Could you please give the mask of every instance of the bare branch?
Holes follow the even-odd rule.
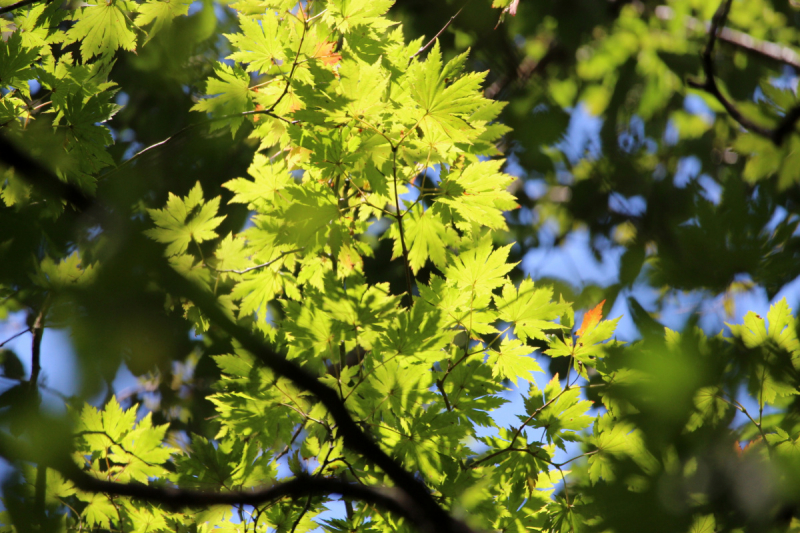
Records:
[[[463,9],[463,5],[448,21],[434,37],[427,43],[418,50],[418,51],[411,55],[409,59],[413,59],[415,57],[420,54],[433,44],[436,40],[451,24],[455,19],[461,12]]]

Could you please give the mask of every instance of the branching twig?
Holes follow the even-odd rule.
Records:
[[[743,127],[748,130],[769,139],[778,146],[782,144],[786,136],[792,132],[798,119],[800,119],[800,105],[787,111],[777,127],[770,128],[757,124],[742,114],[730,99],[723,95],[716,81],[716,76],[713,61],[713,51],[721,29],[725,24],[733,0],[723,0],[712,19],[710,27],[708,40],[701,56],[705,80],[701,82],[696,80],[689,80],[688,84],[692,87],[709,93],[717,99],[731,117]]]
[[[336,391],[325,384],[307,370],[276,353],[248,328],[233,321],[219,305],[216,297],[176,272],[164,262],[154,265],[159,282],[181,296],[193,302],[208,319],[276,374],[291,381],[298,387],[315,395],[334,421],[345,446],[385,472],[396,488],[387,498],[385,490],[345,484],[338,480],[310,484],[304,479],[273,487],[268,496],[296,494],[306,495],[312,490],[318,493],[334,493],[383,504],[388,508],[400,511],[425,533],[452,533],[469,531],[468,526],[455,519],[437,503],[426,486],[385,452],[357,423]],[[111,493],[148,499],[172,505],[199,505],[243,503],[253,505],[266,501],[263,492],[257,500],[252,493],[228,495],[196,493],[137,485],[117,484],[96,479],[84,473],[68,459],[58,463],[59,470],[85,491]],[[21,175],[34,185],[53,196],[70,201],[78,211],[94,209],[107,210],[100,201],[87,197],[73,185],[61,182],[54,173],[27,157],[29,165],[18,169]],[[22,450],[10,450],[0,437],[0,455],[13,459],[26,459],[20,455]],[[157,245],[134,233],[130,243],[145,250]],[[9,155],[0,149],[0,160],[7,161]],[[0,148],[8,143],[0,135]]]

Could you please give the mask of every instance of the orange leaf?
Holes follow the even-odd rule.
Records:
[[[338,63],[341,59],[341,55],[332,52],[334,51],[335,43],[323,41],[318,43],[312,57],[320,59],[325,65],[332,65]]]
[[[581,326],[576,333],[576,336],[580,337],[587,331],[596,326],[602,318],[602,309],[606,300],[604,300],[592,309],[586,312],[583,318]]]
[[[255,109],[257,111],[262,111],[264,108],[264,106],[260,104],[256,104]],[[261,117],[258,115],[254,115],[253,117],[253,121],[256,122],[258,122]]]

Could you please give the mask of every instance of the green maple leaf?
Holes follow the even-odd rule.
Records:
[[[529,397],[525,401],[525,405],[528,416],[519,416],[524,421],[535,413],[534,418],[527,424],[533,427],[545,429],[548,440],[563,448],[563,440],[574,440],[574,436],[570,434],[564,434],[565,430],[572,433],[588,428],[594,418],[585,414],[592,406],[592,402],[580,399],[581,388],[562,389],[558,375],[555,375],[544,389],[544,399],[535,384],[531,382]]]
[[[327,185],[316,184],[312,187],[308,184],[302,187],[296,186],[287,188],[284,193],[289,199],[289,206],[281,216],[278,243],[290,245],[294,248],[306,248],[306,253],[318,251],[327,244],[331,228],[333,222],[339,218],[339,210],[338,203]]]
[[[228,56],[228,58],[247,65],[247,71],[265,74],[287,60],[284,49],[288,35],[288,28],[285,24],[281,24],[278,15],[268,12],[257,19],[252,17],[240,14],[239,19],[241,33],[229,34],[225,35],[237,51]]]
[[[395,24],[382,16],[394,4],[393,0],[331,0],[327,6],[327,10],[323,18],[339,31],[345,34],[361,26],[369,26],[373,28],[385,28]]]
[[[146,230],[145,234],[157,241],[168,245],[165,254],[169,256],[180,254],[186,251],[191,242],[199,243],[216,238],[218,234],[213,230],[226,218],[215,216],[219,208],[220,197],[216,197],[206,203],[203,197],[203,193],[199,180],[186,197],[182,199],[170,193],[165,209],[147,209],[157,228]]]
[[[462,56],[456,57],[446,66],[442,68],[441,52],[437,41],[424,62],[417,61],[410,66],[408,72],[411,97],[419,107],[419,126],[426,137],[439,131],[443,132],[455,142],[467,142],[482,133],[482,129],[477,129],[465,120],[471,113],[483,105],[484,101],[480,88],[486,73],[471,73],[454,80],[450,79],[458,74],[458,68],[465,62]]]
[[[478,223],[493,229],[501,229],[506,228],[506,222],[502,212],[518,207],[516,200],[506,189],[516,179],[511,176],[499,172],[503,160],[491,160],[471,164],[459,172],[451,173],[440,183],[441,194],[436,197],[436,202],[447,206],[455,211],[469,223]]]
[[[93,281],[95,272],[94,265],[82,266],[82,260],[78,252],[74,252],[57,264],[49,257],[44,258],[37,266],[36,273],[32,278],[34,282],[44,288],[57,290],[77,286],[85,286]]]
[[[646,472],[652,472],[654,468],[658,468],[658,463],[646,448],[641,431],[635,428],[633,424],[614,419],[610,414],[606,414],[595,421],[593,436],[589,438],[588,442],[597,448],[589,458],[589,476],[592,483],[596,483],[600,478],[610,481],[615,479],[613,468],[613,457],[627,456],[634,460]]]
[[[786,297],[770,306],[766,321],[759,315],[751,311],[746,314],[742,325],[735,325],[727,324],[733,334],[741,339],[747,348],[756,348],[768,342],[772,343],[792,354],[800,354],[800,345],[798,341],[792,309],[788,305]]]
[[[517,263],[510,264],[506,262],[510,248],[514,245],[508,245],[494,250],[491,237],[488,233],[480,240],[474,243],[473,246],[463,251],[457,256],[453,257],[445,271],[445,276],[447,280],[458,288],[474,291],[478,294],[488,293],[505,283],[505,275],[513,269]]]
[[[24,46],[21,32],[15,31],[9,36],[7,41],[0,40],[0,86],[5,87],[11,86],[17,88],[25,97],[30,98],[30,90],[26,81],[35,77],[31,66],[39,56],[39,47],[32,48]]]
[[[175,450],[171,448],[163,446],[164,438],[169,425],[152,426],[152,413],[148,413],[144,418],[140,420],[134,429],[128,432],[119,442],[119,446],[113,448],[109,458],[116,463],[127,464],[124,473],[117,478],[121,482],[134,480],[147,484],[150,477],[159,477],[165,475],[167,471],[160,465],[164,464]]]
[[[67,38],[72,41],[81,41],[81,54],[85,62],[97,55],[106,56],[111,54],[120,48],[129,51],[134,51],[136,47],[136,35],[133,29],[134,27],[127,13],[135,8],[135,4],[131,5],[127,2],[120,0],[114,0],[109,3],[103,2],[97,5],[91,5],[81,8],[79,13],[75,17],[78,21],[67,31]]]
[[[447,263],[447,247],[456,243],[459,237],[453,229],[446,226],[438,216],[430,209],[423,211],[422,206],[418,204],[405,213],[403,220],[404,235],[409,249],[409,264],[415,274],[426,264],[428,259],[438,268],[443,269]],[[400,238],[398,226],[393,225],[390,230],[390,236],[394,238],[393,258],[402,257],[402,244]]]
[[[388,400],[381,407],[394,417],[398,417],[413,411],[422,404],[430,402],[433,395],[429,390],[432,384],[431,373],[422,365],[411,364],[399,358],[393,358],[384,364],[378,365],[370,376],[369,384],[374,390],[377,398]]]
[[[86,450],[91,452],[102,451],[121,440],[123,436],[133,429],[136,417],[136,409],[132,408],[126,411],[122,410],[115,397],[112,398],[102,411],[87,404],[82,410],[78,427],[78,431],[86,446]]]
[[[136,424],[136,413],[138,406],[134,406],[126,411],[122,410],[114,396],[101,412],[90,405],[83,406],[77,431],[82,444],[81,449],[84,453],[91,453],[93,457],[104,457],[112,462],[115,480],[126,482],[132,479],[147,484],[150,478],[166,475],[166,471],[161,465],[169,459],[174,450],[162,445],[168,425],[153,426],[151,412]],[[98,467],[95,461],[92,466]]]
[[[119,519],[119,514],[117,508],[107,495],[99,493],[86,493],[88,494],[79,493],[78,498],[87,504],[81,514],[90,526],[99,526],[107,529],[111,529],[111,523]]]
[[[717,531],[715,518],[713,514],[709,514],[707,515],[700,515],[696,516],[688,532],[689,533],[714,533]]]
[[[215,118],[230,115],[237,115],[254,109],[249,75],[239,66],[232,67],[220,62],[215,69],[216,77],[208,78],[205,92],[208,96],[194,105],[191,109],[198,111],[211,113]],[[231,128],[233,137],[245,118],[241,116],[234,116],[224,121],[222,120],[212,122],[210,127],[212,131],[223,127],[227,125]]]
[[[687,431],[693,431],[707,422],[714,424],[724,421],[728,412],[732,407],[721,395],[720,388],[713,386],[701,387],[695,394],[694,399],[695,410],[687,423]]]
[[[128,510],[127,516],[132,524],[132,533],[150,533],[168,529],[166,520],[163,512],[155,507],[145,508],[134,508]]]
[[[501,296],[494,295],[495,304],[500,319],[514,326],[513,333],[525,342],[528,338],[547,340],[544,331],[564,328],[553,321],[562,315],[569,306],[563,302],[557,303],[552,301],[553,291],[551,287],[535,288],[533,280],[529,278],[522,281],[517,290],[511,283],[504,284]]]
[[[580,362],[586,365],[594,366],[594,358],[605,356],[606,342],[611,338],[621,317],[615,319],[600,321],[582,335],[575,338],[565,337],[564,339],[556,337],[550,339],[550,348],[543,353],[551,357],[568,357],[573,356],[576,362]],[[620,341],[611,341],[618,343]]]
[[[272,205],[275,195],[295,181],[292,177],[287,168],[285,160],[279,160],[273,163],[264,154],[256,153],[252,163],[248,169],[248,173],[254,179],[237,178],[222,185],[236,194],[229,202],[247,204],[250,209],[256,209],[260,212],[267,211]]]
[[[423,301],[417,301],[410,311],[398,315],[388,327],[386,332],[377,339],[375,349],[386,356],[399,355],[413,357],[425,363],[431,363],[442,359],[445,355],[442,349],[452,337],[453,331],[442,330],[441,323],[441,313],[435,308]]]
[[[542,372],[542,370],[536,361],[531,355],[534,349],[527,346],[517,339],[503,339],[499,350],[489,349],[486,363],[492,367],[492,376],[510,380],[516,385],[519,377],[530,381],[532,372]]]
[[[160,0],[158,1],[148,1],[139,5],[138,10],[138,15],[135,21],[136,26],[140,27],[144,27],[152,23],[152,25],[145,40],[145,44],[151,40],[155,35],[163,29],[169,26],[176,17],[186,15],[191,4],[191,0]]]

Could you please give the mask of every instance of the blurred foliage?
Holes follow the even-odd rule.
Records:
[[[596,259],[612,252],[620,257],[617,279],[607,287],[584,283],[570,275],[535,280],[565,328],[573,328],[575,310],[623,301],[642,338],[636,342],[578,345],[568,332],[545,336],[524,305],[480,319],[451,345],[470,347],[467,336],[486,349],[485,364],[462,365],[443,389],[407,382],[389,410],[444,409],[441,397],[463,393],[470,426],[457,446],[467,460],[398,442],[387,431],[370,433],[422,478],[444,506],[476,527],[509,531],[794,531],[800,529],[800,357],[795,316],[786,300],[776,300],[765,318],[752,313],[722,334],[701,332],[693,315],[682,332],[665,331],[660,321],[676,297],[691,295],[720,303],[730,318],[736,294],[762,288],[771,300],[800,274],[798,134],[792,132],[780,142],[742,126],[712,93],[691,86],[708,78],[702,57],[718,4],[705,1],[475,0],[398,0],[386,16],[402,24],[403,35],[385,39],[419,48],[435,35],[444,64],[464,62],[467,72],[485,72],[484,97],[507,103],[491,130],[500,140],[475,139],[467,152],[495,159],[481,168],[516,197],[495,199],[503,217],[474,203],[451,206],[458,224],[417,241],[409,262],[420,292],[439,290],[441,278],[473,219],[492,229],[496,246],[515,242],[503,267],[521,261],[529,251],[562,246],[584,232]],[[287,160],[282,176],[304,163],[318,165],[321,180],[335,174],[326,142],[294,137],[285,153],[272,148],[285,134],[268,115],[242,116],[275,99],[274,88],[255,86],[300,53],[273,43],[298,37],[287,29],[257,46],[240,36],[246,17],[265,12],[260,2],[117,2],[96,6],[48,2],[22,5],[0,16],[0,317],[24,316],[35,346],[48,327],[69,328],[78,359],[79,395],[65,400],[73,426],[41,409],[29,355],[0,347],[0,367],[7,387],[0,397],[0,427],[44,458],[53,442],[70,443],[69,432],[107,433],[109,438],[80,439],[72,451],[86,459],[86,469],[123,482],[163,478],[184,486],[212,489],[255,486],[277,479],[275,469],[244,437],[256,421],[271,438],[263,450],[293,450],[292,472],[302,471],[292,433],[303,417],[266,399],[278,379],[262,370],[238,375],[244,358],[198,309],[177,297],[152,274],[164,251],[141,239],[144,233],[191,259],[174,267],[226,295],[220,300],[246,325],[324,377],[368,364],[374,338],[363,338],[345,357],[313,357],[315,339],[277,340],[271,325],[288,318],[308,327],[325,314],[304,315],[299,303],[265,306],[277,294],[298,291],[289,276],[266,289],[255,275],[249,285],[210,275],[205,260],[245,253],[232,241],[216,239],[261,224],[277,199],[248,190],[249,176],[271,184],[273,159]],[[744,118],[765,129],[775,128],[796,109],[800,11],[793,0],[733,0],[712,55],[718,85]],[[80,492],[50,469],[46,506],[39,505],[40,482],[32,462],[18,460],[3,488],[8,521],[21,531],[59,531],[68,521],[60,503],[70,503],[99,529],[112,529],[116,500]],[[399,303],[407,283],[398,230],[374,213],[340,232],[363,235],[347,264]],[[344,37],[352,26],[378,24],[373,18],[349,20],[347,2],[337,1],[324,21],[334,38],[322,34],[305,56],[336,64],[342,52],[382,61],[395,80],[406,74],[369,38]],[[489,414],[503,403],[498,392],[537,367],[526,354],[535,348],[550,356],[550,371],[567,377],[526,393],[522,424],[476,440],[473,424],[493,426]],[[181,514],[165,519],[142,502],[127,500],[125,530],[178,530]],[[321,97],[308,86],[275,111],[323,128]],[[315,526],[296,517],[322,510],[323,500],[303,501],[263,511],[279,531]],[[98,202],[86,211],[60,199],[32,178],[48,170]],[[520,264],[507,272],[513,283],[489,288],[492,302],[519,301],[528,281]],[[309,205],[283,212],[301,246],[313,246]],[[447,174],[449,153],[434,170],[443,189],[460,195],[467,172]],[[302,457],[316,457],[342,444],[316,435],[302,444]],[[288,259],[289,270],[324,285],[320,266]],[[115,391],[112,382],[123,364],[140,380],[134,391]],[[420,416],[413,421],[423,443],[448,437]],[[423,202],[407,218],[408,230],[424,236]],[[495,334],[511,324],[515,338],[489,350]],[[555,461],[556,446],[579,448],[569,463]],[[386,103],[391,85],[376,78],[374,99]],[[320,406],[293,389],[297,403],[325,417]],[[348,531],[353,516],[327,522],[328,531]],[[420,334],[416,316],[391,334]],[[637,290],[657,293],[655,306],[642,307]],[[597,343],[611,336],[615,321],[601,321]],[[231,514],[211,508],[200,519],[227,521]],[[220,399],[221,390],[255,398],[242,403]],[[373,525],[388,530],[408,528],[387,518]],[[233,262],[216,268],[242,270],[252,262]],[[391,371],[382,373],[379,384],[394,383]],[[251,77],[240,64],[261,65]],[[101,396],[99,411],[83,403]],[[372,400],[392,391],[370,389]],[[359,316],[389,312],[376,306]],[[135,416],[140,401],[148,416]]]

